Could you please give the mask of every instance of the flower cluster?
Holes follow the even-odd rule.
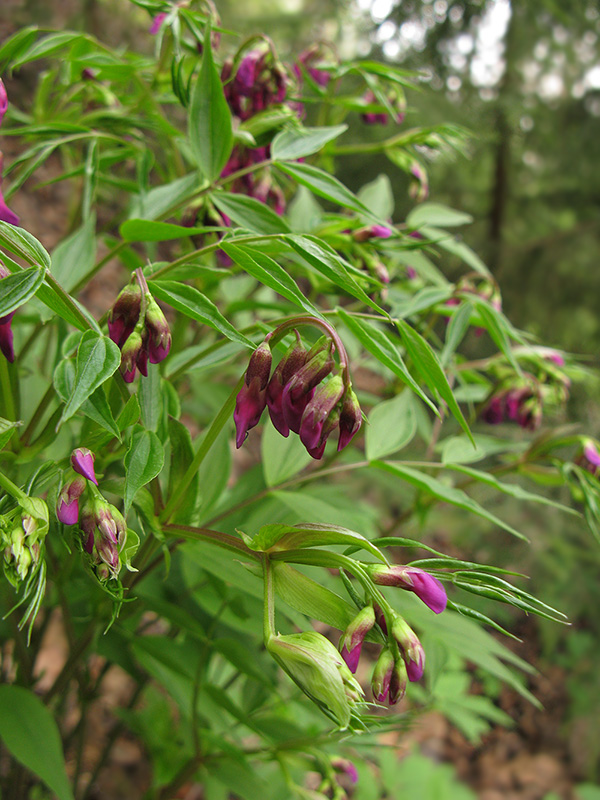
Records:
[[[44,541],[49,527],[48,509],[44,501],[39,498],[24,496],[13,510],[0,516],[0,550],[3,554],[3,562],[4,574],[14,587],[18,588],[23,581],[35,574],[43,560]]]
[[[271,47],[266,42],[262,42],[248,51],[240,58],[226,60],[222,68],[221,79],[224,85],[225,97],[233,114],[243,121],[276,104],[282,103],[286,96],[289,79],[283,65],[278,59]]]
[[[502,388],[495,392],[488,400],[482,412],[482,419],[489,424],[499,424],[506,421],[515,421],[522,427],[528,430],[534,431],[538,429],[541,423],[543,411],[542,397],[539,387],[534,381],[519,381],[514,385],[507,388]]]
[[[121,567],[121,553],[127,539],[127,528],[125,520],[119,510],[104,499],[97,488],[98,484],[94,468],[95,455],[88,448],[78,447],[71,454],[71,468],[64,481],[57,499],[56,513],[59,521],[69,526],[79,522],[82,534],[81,543],[84,551],[88,556],[98,578],[103,581],[118,577]],[[80,498],[87,488],[87,499],[80,512],[79,506]]]
[[[371,685],[374,697],[381,703],[387,698],[390,705],[394,705],[404,696],[407,680],[414,682],[422,678],[425,662],[425,653],[417,636],[402,618],[389,608],[387,614],[391,622],[391,629],[387,624],[386,615],[376,603],[371,603],[362,608],[341,636],[339,646],[342,657],[352,673],[356,672],[364,640],[376,623],[388,640],[375,665]],[[397,565],[392,567],[376,566],[368,568],[370,577],[376,585],[397,587],[414,592],[436,615],[445,610],[447,602],[446,593],[441,583],[430,574],[417,568]]]
[[[303,81],[306,74],[312,82],[323,89],[328,85],[332,77],[330,72],[326,67],[322,44],[313,44],[300,53],[293,67],[293,71],[300,85]]]
[[[405,118],[406,106],[406,100],[403,92],[399,91],[392,91],[387,97],[388,102],[394,110],[394,121],[398,124],[402,124]],[[387,124],[389,120],[389,113],[378,110],[367,110],[361,114],[361,120],[367,124]],[[373,91],[369,88],[363,96],[362,100],[365,106],[369,107],[374,106],[380,107],[381,104]]]
[[[338,337],[333,338],[329,335],[322,336],[309,351],[295,331],[296,341],[291,344],[271,374],[272,358],[270,340],[278,331],[283,335],[284,331],[277,329],[253,352],[245,375],[244,384],[237,397],[234,415],[237,448],[241,447],[250,429],[256,426],[267,406],[273,426],[286,438],[291,431],[297,433],[310,455],[316,459],[322,458],[327,439],[333,431],[339,430],[338,451],[346,447],[360,428],[362,420],[360,407],[347,373],[346,354]],[[333,374],[335,367],[333,354],[337,345],[341,374]],[[328,331],[333,331],[324,323]]]
[[[170,330],[165,316],[149,291],[141,269],[137,271],[131,283],[122,290],[109,313],[108,321],[109,337],[121,348],[121,362],[120,369],[125,381],[129,383],[134,380],[137,368],[144,377],[148,374],[148,363],[159,363],[167,357],[171,344]]]

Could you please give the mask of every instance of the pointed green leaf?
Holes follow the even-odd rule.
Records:
[[[39,698],[32,692],[20,686],[2,685],[0,689],[0,737],[8,751],[21,763],[41,779],[60,800],[73,800],[73,794],[66,775],[64,758],[59,731],[54,718]]]
[[[31,265],[50,268],[51,260],[49,255],[38,240],[24,229],[10,224],[0,220],[0,246],[4,247],[10,252],[21,257]]]
[[[119,231],[121,236],[125,241],[132,242],[140,242],[168,241],[191,236],[200,235],[210,232],[214,232],[214,228],[210,227],[188,227],[181,225],[144,219],[129,219],[120,226]]]
[[[361,215],[365,215],[371,219],[377,219],[365,205],[342,183],[332,175],[312,165],[304,163],[279,162],[274,165],[296,182],[307,187],[314,193],[344,207],[352,210]]]
[[[343,631],[356,615],[356,609],[338,595],[307,576],[285,562],[273,562],[274,582],[275,591],[281,599],[291,607],[313,619],[319,620]]]
[[[13,422],[0,417],[0,450],[2,450],[10,440],[16,428],[21,426],[22,422],[19,421]]]
[[[155,281],[149,280],[148,285],[152,294],[182,313],[187,316],[197,321],[208,325],[218,331],[231,340],[237,342],[254,349],[254,344],[248,339],[237,331],[220,312],[214,303],[198,290],[186,284],[173,281]]]
[[[68,291],[72,290],[87,273],[91,270],[94,265],[96,254],[95,223],[95,214],[91,214],[80,228],[58,244],[52,255],[52,272],[57,281]]]
[[[443,369],[435,353],[427,341],[413,328],[401,319],[396,323],[407,351],[416,367],[431,390],[437,393],[446,403],[451,412],[470,439],[473,441],[470,429],[454,396]]]
[[[453,209],[442,204],[430,202],[420,204],[410,211],[406,219],[406,225],[410,228],[418,228],[424,225],[431,225],[443,227],[454,227],[473,223],[473,217],[469,214]]]
[[[125,514],[129,509],[136,492],[148,483],[161,472],[164,461],[164,449],[155,432],[139,429],[132,434],[130,445],[124,459],[125,473],[126,471],[124,502]]]
[[[7,315],[21,306],[31,297],[33,296],[40,287],[44,279],[44,270],[34,267],[8,275],[0,281],[0,317]]]
[[[286,221],[268,206],[255,198],[243,195],[224,192],[216,192],[211,195],[212,200],[217,208],[228,216],[238,225],[255,233],[267,235],[290,233],[290,228]]]
[[[380,459],[401,449],[409,443],[415,435],[417,428],[416,415],[413,407],[412,394],[405,390],[403,392],[390,400],[380,403],[373,408],[368,418],[369,423],[366,427],[366,453],[368,460]]]
[[[77,353],[74,381],[72,391],[67,402],[59,424],[63,423],[74,415],[84,402],[94,393],[96,389],[118,369],[121,357],[120,351],[116,344],[107,337],[94,331],[86,331],[81,338]]]
[[[263,526],[255,537],[250,540],[247,536],[245,540],[249,548],[258,552],[276,552],[322,546],[338,545],[355,546],[368,551],[382,562],[387,563],[387,559],[380,550],[361,534],[339,526],[307,523],[293,526],[281,524],[271,524]]]
[[[114,419],[102,387],[98,387],[80,407],[80,411],[116,437],[120,439],[120,432]],[[53,382],[57,393],[63,402],[67,402],[73,391],[75,379],[75,366],[71,358],[65,358],[58,365],[54,373]]]
[[[343,124],[335,126],[307,128],[286,129],[277,134],[271,144],[271,156],[274,161],[295,160],[316,153],[327,143],[338,137],[347,130],[348,126]]]
[[[192,153],[204,176],[211,182],[218,178],[230,155],[233,143],[231,114],[225,98],[219,74],[213,60],[211,44],[210,27],[207,26],[204,37],[204,44],[201,68],[192,91],[189,109],[188,128]]]

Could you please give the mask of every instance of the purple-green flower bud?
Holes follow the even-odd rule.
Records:
[[[248,431],[257,425],[266,406],[266,391],[269,380],[272,361],[272,354],[268,342],[263,342],[252,354],[245,376],[244,384],[237,396],[234,414],[234,420],[236,428],[236,448],[240,448],[248,435]]]
[[[382,651],[375,665],[371,682],[371,687],[373,695],[378,702],[384,702],[389,692],[392,674],[395,663],[393,654],[390,648],[386,647]]]
[[[101,499],[93,499],[83,507],[81,514],[81,527],[84,533],[83,548],[92,558],[92,562],[96,567],[103,563],[109,568],[112,577],[118,577],[120,566],[119,552],[123,545],[126,537],[126,526],[123,517],[115,507]]]
[[[331,765],[333,769],[346,775],[354,785],[358,782],[359,778],[358,772],[354,764],[348,759],[336,757],[331,760]]]
[[[0,317],[0,351],[10,363],[14,363],[14,356],[13,335],[11,325],[12,318],[14,315],[14,311],[6,315]],[[11,274],[0,259],[0,280],[7,277]]]
[[[338,452],[345,448],[356,434],[360,428],[362,423],[362,415],[358,399],[351,387],[348,387],[342,399],[342,405],[340,413],[339,428]]]
[[[325,383],[321,383],[316,389],[311,399],[304,410],[301,420],[299,434],[301,440],[309,452],[318,448],[325,442],[324,427],[327,419],[341,398],[344,392],[344,384],[341,376],[337,375]],[[340,420],[338,415],[336,422]]]
[[[378,585],[397,587],[414,592],[423,602],[437,614],[441,613],[447,606],[447,596],[444,588],[440,581],[428,573],[415,567],[407,567],[399,565],[388,567],[378,565],[370,568],[370,574],[374,583]]]
[[[345,630],[340,641],[339,647],[342,657],[353,674],[355,673],[358,666],[360,656],[363,642],[367,634],[373,627],[375,623],[375,614],[373,606],[369,605],[362,609]]]
[[[145,316],[145,325],[148,336],[148,342],[147,344],[150,363],[159,363],[167,357],[171,346],[171,335],[168,323],[164,314],[150,293],[146,294],[147,308]]]
[[[141,302],[141,291],[137,282],[128,285],[121,291],[109,313],[108,320],[109,337],[121,348],[133,332],[138,321],[140,312]]]
[[[95,455],[88,448],[80,447],[73,450],[72,452],[70,461],[73,468],[77,473],[98,486],[98,483],[95,474],[94,467]]]
[[[394,231],[391,227],[375,224],[368,227],[364,227],[357,230],[352,234],[354,241],[361,243],[369,240],[373,238],[388,238],[392,236]]]
[[[136,372],[136,367],[138,364],[138,360],[143,349],[143,341],[141,333],[135,329],[129,336],[123,345],[121,352],[121,359],[120,370],[124,379],[128,383],[133,382]]]
[[[6,204],[1,188],[3,169],[3,155],[0,150],[0,220],[16,226],[19,222],[19,218]]]
[[[271,420],[277,431],[286,438],[289,434],[289,428],[283,415],[282,400],[284,387],[295,373],[306,363],[307,351],[296,332],[296,341],[288,349],[276,367],[268,384],[266,392],[266,398]]]
[[[320,349],[314,356],[310,356],[316,348],[312,348],[307,357],[306,363],[296,372],[284,387],[282,398],[282,408],[285,421],[291,431],[299,434],[303,413],[312,397],[312,390],[332,371],[334,364],[332,353],[333,343],[327,338],[327,345],[325,349]]]
[[[8,97],[5,86],[1,78],[0,79],[0,125],[1,125],[5,114],[8,107]]]
[[[79,513],[79,499],[86,487],[86,480],[82,475],[73,473],[64,483],[58,497],[56,513],[59,521],[66,525],[73,525],[78,521]]]
[[[267,649],[293,681],[329,716],[335,718],[342,730],[347,728],[351,718],[352,706],[361,700],[363,696],[362,688],[354,678],[341,656],[331,642],[322,635],[313,631],[296,634],[272,636],[266,643]]]
[[[398,616],[394,619],[392,627],[392,635],[397,642],[401,650],[402,655],[406,665],[408,678],[412,683],[420,680],[423,674],[425,662],[425,653],[421,644],[418,638],[402,617]]]
[[[588,438],[583,441],[583,447],[581,455],[577,460],[587,471],[594,475],[598,474],[600,466],[600,452],[596,442],[593,440]]]
[[[402,658],[395,661],[391,676],[389,688],[389,705],[392,706],[399,702],[405,695],[407,683],[407,668]]]

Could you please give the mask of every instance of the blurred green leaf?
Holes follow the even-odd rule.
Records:
[[[164,460],[164,452],[162,444],[154,432],[138,429],[132,435],[130,445],[124,458],[125,472],[126,476],[125,483],[124,506],[126,514],[137,491],[148,483],[161,472]]]
[[[342,125],[310,128],[301,128],[284,130],[277,134],[271,144],[271,156],[273,161],[294,160],[311,155],[319,151],[327,143],[338,137],[348,129],[347,124]]]
[[[290,229],[286,221],[268,206],[254,197],[218,191],[212,194],[211,198],[217,208],[240,226],[258,234],[269,235],[289,233]]]
[[[7,315],[21,306],[31,297],[35,294],[43,282],[44,278],[44,270],[33,267],[32,268],[11,274],[2,279],[0,286],[1,291],[0,300],[0,317]]]
[[[380,459],[400,450],[410,442],[416,433],[416,418],[412,403],[412,394],[405,390],[394,398],[380,403],[372,409],[369,415],[366,430],[366,453],[368,460]]]

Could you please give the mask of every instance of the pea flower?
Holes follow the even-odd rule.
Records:
[[[2,183],[3,167],[3,155],[0,150],[0,220],[12,225],[17,226],[19,222],[19,218],[7,205],[4,199],[1,187]]]
[[[74,449],[71,455],[71,464],[74,470],[79,474],[96,485],[98,485],[94,470],[95,455],[88,448],[82,447]]]
[[[81,475],[73,473],[65,480],[57,499],[57,507],[56,511],[58,520],[66,525],[72,525],[78,522],[79,514],[79,500],[86,487],[86,479]]]
[[[8,107],[8,97],[5,86],[1,78],[0,79],[0,125],[1,125],[6,112]]]
[[[239,449],[245,440],[249,430],[257,425],[264,410],[267,402],[266,391],[271,369],[272,357],[270,346],[267,342],[263,342],[252,354],[244,379],[244,384],[237,397],[234,418],[236,429],[236,447]]]
[[[98,575],[117,578],[121,567],[119,554],[126,540],[127,532],[125,520],[117,508],[97,496],[90,499],[81,511],[81,527],[84,535],[83,544],[83,549],[91,558],[92,564],[96,567],[102,567]],[[101,565],[108,567],[108,574],[104,569]]]
[[[398,587],[413,592],[432,610],[437,614],[445,610],[447,603],[447,597],[445,589],[438,579],[419,568],[397,565],[389,567],[376,565],[369,570],[374,583],[378,585]]]
[[[392,652],[390,648],[386,647],[381,652],[374,669],[371,682],[371,688],[373,695],[378,702],[384,702],[389,692],[391,679],[395,664],[395,660]]]
[[[345,630],[340,641],[340,651],[343,659],[352,673],[356,672],[358,665],[363,644],[365,637],[373,627],[375,623],[375,614],[372,604],[362,609]]]
[[[405,663],[407,676],[409,681],[415,682],[421,679],[423,675],[425,663],[425,652],[418,638],[414,632],[400,616],[396,616],[392,626],[392,635],[399,645],[401,653]]]
[[[0,317],[0,351],[10,363],[14,363],[14,358],[13,333],[11,327],[11,323],[15,312],[14,311],[4,316]],[[0,280],[7,277],[11,274],[0,260]]]

